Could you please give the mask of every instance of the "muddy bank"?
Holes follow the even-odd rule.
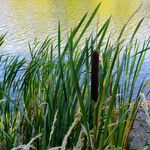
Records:
[[[134,150],[140,149],[145,150],[143,149],[150,150],[150,126],[147,122],[147,119],[145,111],[143,107],[142,106],[144,105],[141,105],[139,109],[137,114],[136,119],[133,125],[133,128],[130,134],[130,139],[131,149]],[[150,117],[150,101],[148,101],[148,113]]]

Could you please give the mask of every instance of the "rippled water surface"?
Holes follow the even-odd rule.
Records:
[[[57,29],[58,21],[62,22],[61,23],[62,34],[64,38],[67,36],[67,32],[70,28],[75,26],[81,18],[88,10],[89,14],[97,5],[101,1],[97,0],[0,0],[0,34],[3,34],[7,32],[7,36],[6,36],[4,45],[0,50],[0,54],[8,54],[8,53],[12,55],[21,54],[21,56],[28,56],[29,52],[28,47],[28,41],[33,41],[35,37],[42,39],[47,38],[45,37],[49,35],[54,38],[57,34]],[[103,0],[101,7],[93,23],[90,27],[88,32],[92,31],[97,25],[97,19],[99,27],[106,21],[108,17],[112,16],[111,24],[110,29],[113,33],[117,34],[122,27],[137,8],[138,8],[142,2],[143,4],[139,12],[134,16],[130,22],[126,31],[124,37],[128,38],[130,36],[138,22],[144,17],[144,21],[137,35],[142,41],[150,36],[150,0]],[[150,60],[150,52],[148,52],[144,63],[144,67],[141,72],[140,79],[142,81],[144,76],[147,74],[147,78],[150,79],[150,72],[149,68]]]
[[[3,49],[0,50],[0,53],[21,54],[26,55],[28,51],[28,41],[32,41],[36,36],[40,39],[44,38],[48,35],[52,36],[56,36],[57,32],[57,28],[58,20],[61,22],[61,26],[64,37],[67,35],[67,31],[72,27],[74,27],[81,18],[87,11],[90,12],[95,8],[100,1],[98,0],[0,0],[0,34],[3,33],[8,32]],[[140,19],[144,17],[145,19],[141,28],[137,36],[144,40],[146,37],[150,36],[150,0],[103,0],[101,7],[96,17],[99,18],[99,26],[112,14],[111,31],[119,31],[123,25],[128,19],[134,11],[138,8],[141,3],[143,3],[142,7],[138,13],[135,16],[130,23],[128,28],[125,34],[128,37],[131,33]],[[90,28],[89,30],[96,26],[96,21]]]

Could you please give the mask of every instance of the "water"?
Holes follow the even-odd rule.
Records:
[[[0,52],[3,53],[17,54],[21,54],[25,55],[28,51],[28,41],[32,41],[36,36],[40,39],[44,39],[48,35],[53,36],[57,36],[57,29],[58,19],[61,23],[62,30],[65,37],[67,31],[72,27],[74,27],[81,18],[87,11],[90,12],[95,8],[100,1],[98,0],[0,0],[0,33],[4,33],[8,32],[3,49]],[[135,16],[130,23],[128,28],[124,36],[129,36],[133,30],[135,26],[141,18],[145,17],[145,20],[138,34],[138,36],[142,39],[150,36],[150,1],[148,0],[103,0],[102,5],[97,15],[99,18],[99,26],[106,21],[109,16],[112,15],[111,30],[114,31],[119,31],[123,25],[128,19],[134,11],[138,8],[141,3],[143,3],[141,10]],[[96,23],[92,25],[96,26]]]
[[[58,21],[62,22],[61,23],[61,28],[64,39],[67,35],[67,32],[70,28],[75,26],[81,18],[87,11],[90,12],[95,8],[100,1],[98,0],[0,0],[0,34],[8,32],[4,44],[0,51],[1,54],[9,54],[13,55],[20,54],[23,56],[28,56],[29,51],[28,48],[28,41],[33,41],[34,38],[37,37],[40,39],[44,39],[48,34],[52,37],[57,36],[57,29]],[[133,13],[137,9],[142,2],[143,4],[140,10],[133,18],[130,22],[124,36],[128,38],[131,34],[138,22],[144,17],[145,19],[139,31],[137,36],[142,41],[150,36],[150,0],[103,0],[101,7],[99,11],[95,20],[99,20],[99,27],[112,15],[112,19],[110,27],[110,31],[113,31],[114,33],[118,33],[122,27]],[[150,79],[149,63],[150,65],[150,52],[147,53],[146,59],[144,63],[144,68],[141,73],[141,80],[147,74],[149,75],[146,77]],[[96,25],[96,21],[90,26],[89,31],[93,29]]]

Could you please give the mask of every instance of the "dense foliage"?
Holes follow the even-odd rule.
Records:
[[[7,150],[14,148],[14,150],[23,148],[30,149],[49,149],[53,148],[58,149],[98,149],[102,150],[107,149],[129,149],[129,134],[137,112],[140,102],[140,93],[147,85],[143,78],[143,81],[134,94],[136,82],[144,60],[146,52],[150,45],[150,39],[146,40],[142,46],[138,40],[134,40],[135,35],[142,22],[140,21],[130,39],[131,40],[125,41],[122,36],[126,26],[125,24],[116,41],[112,42],[111,37],[105,38],[110,22],[110,17],[97,32],[95,36],[91,34],[85,38],[84,35],[92,21],[99,7],[99,4],[85,24],[87,14],[82,18],[77,27],[72,30],[65,44],[61,36],[61,32],[60,23],[58,26],[58,33],[57,42],[48,37],[42,44],[36,41],[34,45],[29,45],[30,53],[30,59],[24,58],[17,56],[0,56],[0,71],[3,72],[0,83],[0,145]],[[94,50],[98,51],[100,55],[99,70],[99,90],[97,103],[91,100],[91,55]],[[5,37],[1,35],[0,41],[1,46]],[[82,46],[79,46],[82,42]]]

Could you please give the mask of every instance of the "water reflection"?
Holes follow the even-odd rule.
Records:
[[[70,28],[75,26],[80,19],[87,11],[90,12],[93,10],[100,1],[98,0],[0,0],[0,13],[3,15],[0,15],[0,33],[4,33],[8,31],[7,37],[5,43],[3,50],[1,50],[1,53],[5,53],[18,54],[18,53],[25,54],[28,52],[27,43],[35,37],[42,39],[48,35],[52,36],[56,36],[57,32],[57,28],[58,20],[61,22],[62,30],[64,34],[63,35],[65,38],[67,32]],[[148,0],[103,0],[101,7],[97,15],[99,18],[99,26],[112,14],[112,21],[110,27],[111,31],[119,31],[123,25],[137,8],[143,2],[142,8],[135,16],[130,23],[125,35],[127,37],[129,36],[135,27],[135,26],[141,18],[146,17],[142,27],[139,32],[138,36],[142,39],[149,36],[150,30],[150,1]],[[91,29],[96,26],[96,22],[94,22],[91,27]]]

